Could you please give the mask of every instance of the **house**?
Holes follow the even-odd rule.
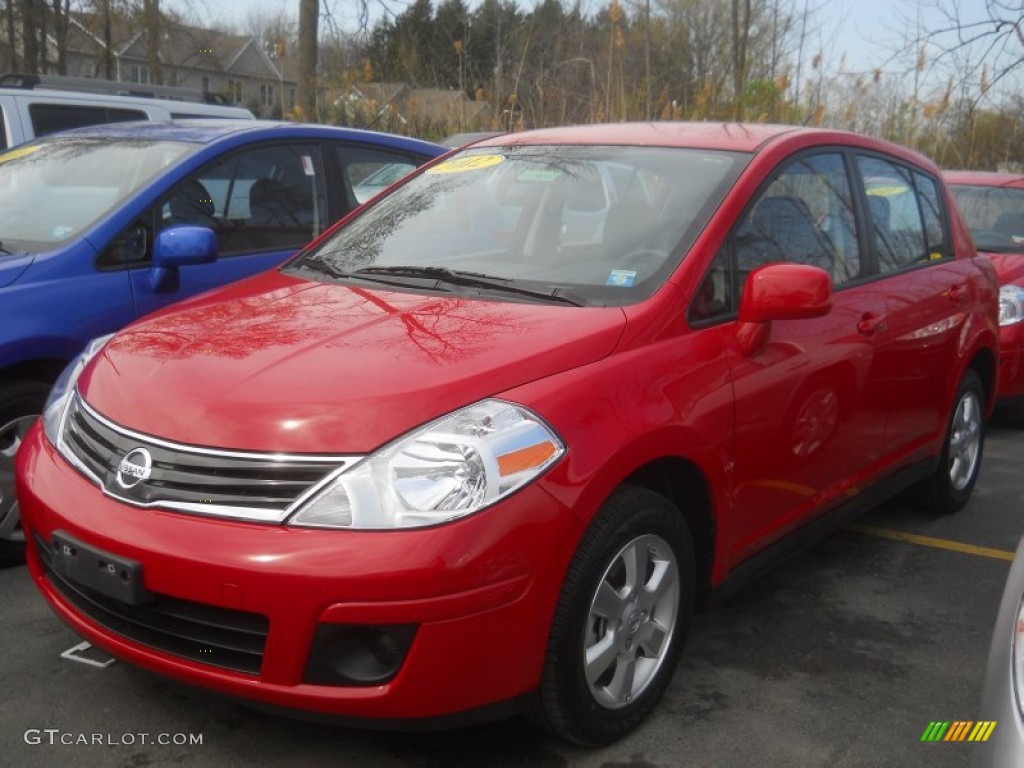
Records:
[[[283,45],[271,51],[255,37],[225,33],[176,23],[164,17],[161,21],[161,38],[158,54],[163,84],[223,94],[230,103],[248,108],[260,116],[277,117],[294,109],[296,101],[296,82],[294,60],[287,56]],[[66,47],[67,76],[101,78],[105,76],[106,47],[95,14],[72,14]],[[150,70],[147,42],[143,31],[122,21],[112,24],[110,52],[110,80],[146,84],[155,80]]]

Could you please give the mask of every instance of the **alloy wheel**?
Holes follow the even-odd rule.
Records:
[[[951,484],[955,490],[960,491],[967,486],[974,474],[980,454],[982,427],[981,403],[974,392],[966,391],[962,395],[958,403],[950,432],[949,455],[949,472]]]
[[[646,534],[630,540],[609,562],[591,600],[583,644],[584,674],[591,694],[600,705],[611,710],[626,707],[645,691],[654,679],[668,652],[678,616],[679,592],[680,586],[678,565],[671,548],[665,540],[656,535]]]

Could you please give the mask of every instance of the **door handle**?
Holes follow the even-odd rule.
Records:
[[[864,312],[857,324],[857,331],[866,336],[872,336],[876,333],[885,331],[887,327],[885,317],[879,313],[871,312]]]

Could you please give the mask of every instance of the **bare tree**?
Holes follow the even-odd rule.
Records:
[[[161,22],[159,0],[143,0],[143,23],[146,41],[147,57],[150,83],[162,84],[162,77],[160,56]]]
[[[7,59],[5,63],[7,67],[10,71],[19,71],[21,68],[17,50],[15,45],[16,35],[16,22],[17,24],[15,5],[15,0],[8,0],[5,4],[4,13],[7,36]]]
[[[962,82],[970,82],[977,103],[1004,79],[1024,72],[1024,5],[1018,0],[985,0],[983,12],[974,4],[968,4],[966,13],[964,6],[955,0],[938,0],[939,20],[924,28],[917,39],[908,41],[907,48],[913,51],[932,50],[935,65],[948,65]]]
[[[298,32],[296,105],[301,111],[305,119],[310,120],[316,113],[316,97],[319,13],[319,0],[299,0],[299,23]]]
[[[21,16],[22,62],[24,70],[29,73],[45,72],[46,10],[43,0],[20,0],[19,4]]]
[[[742,115],[742,99],[747,77],[747,67],[748,45],[750,37],[751,9],[751,0],[731,0],[731,29],[732,51],[733,94],[735,105],[735,116],[738,120]]]
[[[52,0],[53,32],[57,58],[57,73],[63,75],[67,75],[67,42],[70,20],[70,0]]]

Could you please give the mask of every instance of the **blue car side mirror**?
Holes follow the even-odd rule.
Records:
[[[218,256],[216,235],[213,230],[207,227],[183,225],[163,230],[157,236],[154,244],[152,266],[150,274],[150,288],[155,291],[173,290],[179,267],[214,262]]]

